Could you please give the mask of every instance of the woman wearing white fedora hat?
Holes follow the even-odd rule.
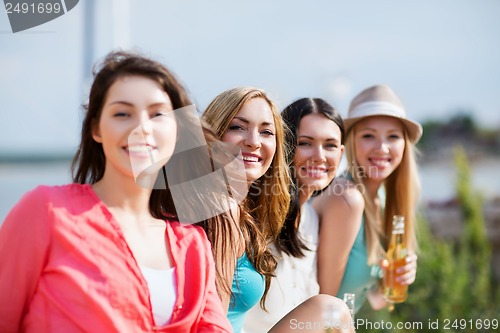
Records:
[[[419,195],[420,185],[416,166],[414,145],[422,135],[422,125],[407,118],[405,110],[400,100],[390,88],[384,85],[377,85],[366,89],[356,96],[351,103],[348,116],[344,121],[346,133],[346,151],[349,168],[346,176],[334,180],[327,190],[314,200],[313,205],[321,218],[320,237],[318,251],[318,279],[320,286],[320,292],[342,297],[343,293],[354,293],[356,297],[356,312],[368,297],[373,308],[378,309],[386,305],[377,287],[380,276],[379,262],[385,255],[392,230],[392,215],[403,215],[405,219],[405,239],[409,254],[406,258],[406,265],[399,269],[397,278],[402,285],[409,285],[415,281],[416,267],[415,207]]]

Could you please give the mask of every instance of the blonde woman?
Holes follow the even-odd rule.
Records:
[[[211,241],[218,270],[218,280],[219,293],[226,308],[235,333],[241,332],[245,315],[249,309],[260,301],[260,306],[264,309],[267,294],[277,263],[270,251],[268,244],[277,238],[284,223],[289,208],[290,196],[289,190],[290,178],[285,156],[284,128],[277,107],[263,90],[250,87],[239,87],[223,92],[212,101],[201,118],[210,125],[221,141],[234,145],[239,149],[245,168],[248,190],[248,195],[234,212],[218,223],[207,220],[204,226]],[[348,311],[344,304],[339,304],[328,295],[320,295],[306,301],[287,314],[268,332],[288,332],[292,330],[299,332],[300,323],[320,323],[322,310],[325,306],[333,304],[343,311],[345,325],[350,331]],[[312,330],[308,327],[307,332],[322,332],[323,326]]]
[[[320,292],[342,297],[343,293],[354,293],[356,297],[356,312],[368,298],[375,310],[386,305],[376,287],[380,274],[378,263],[385,253],[392,230],[392,217],[396,214],[405,216],[405,235],[410,254],[407,258],[405,267],[400,268],[398,279],[403,285],[409,285],[414,282],[416,274],[415,208],[420,189],[415,159],[414,146],[421,136],[422,128],[420,124],[407,118],[404,107],[394,92],[386,85],[377,85],[364,90],[351,101],[348,117],[344,120],[346,131],[346,152],[350,172],[344,177],[335,180],[324,193],[314,200],[313,204],[321,219],[320,237],[318,251],[318,279],[320,286]],[[332,253],[336,254],[332,259]]]

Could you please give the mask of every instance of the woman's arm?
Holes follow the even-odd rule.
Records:
[[[318,280],[320,287],[320,293],[336,296],[340,287],[351,250],[361,225],[362,218],[364,207],[364,199],[360,192],[349,182],[342,180],[333,182],[330,186],[330,189],[326,191],[312,203],[317,211],[321,221],[319,234],[318,257]]]
[[[43,196],[43,188],[39,188],[26,194],[7,216],[0,229],[0,318],[0,332],[17,332],[21,330],[22,321],[29,307],[32,297],[35,292],[39,277],[43,271],[50,239],[46,200]]]

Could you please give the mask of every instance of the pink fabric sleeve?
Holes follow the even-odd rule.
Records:
[[[22,199],[17,203],[7,216],[0,229],[0,332],[7,333],[20,331],[23,318],[29,309],[31,299],[37,287],[38,280],[43,270],[50,239],[50,233],[48,203],[44,195],[46,191],[42,186],[24,195]]]
[[[210,244],[203,230],[200,228],[203,235],[205,253],[207,258],[206,260],[207,264],[206,268],[207,272],[206,274],[207,278],[207,297],[200,321],[199,323],[198,332],[205,332],[218,333],[233,332],[232,327],[222,306],[222,304],[216,289],[215,278],[215,265]]]

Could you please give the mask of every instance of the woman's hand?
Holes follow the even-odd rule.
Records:
[[[415,280],[416,276],[417,264],[417,260],[418,258],[416,254],[411,254],[405,257],[405,265],[397,268],[396,273],[396,281],[403,285],[408,285],[412,284]],[[388,267],[389,267],[389,263],[386,259],[382,259],[379,264],[385,274]]]
[[[406,257],[406,265],[398,268],[396,271],[396,281],[402,284],[403,285],[410,285],[415,282],[417,267],[417,260],[418,258],[416,254],[411,254]]]
[[[400,284],[404,285],[408,285],[412,284],[415,280],[416,276],[417,262],[418,257],[414,254],[410,254],[405,258],[406,264],[403,266],[398,268],[396,272],[396,279]],[[369,302],[374,310],[379,310],[391,304],[385,300],[383,293],[380,288],[370,290],[367,294],[367,298]],[[389,262],[385,259],[379,260],[379,265],[385,274],[388,267],[389,267]]]

